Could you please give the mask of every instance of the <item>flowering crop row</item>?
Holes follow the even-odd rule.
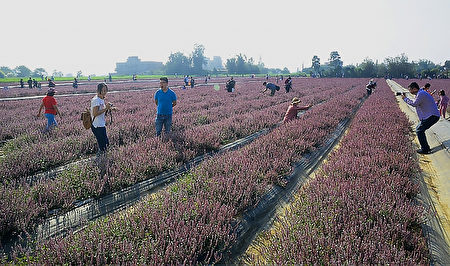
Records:
[[[232,141],[240,137],[246,136],[264,128],[273,126],[279,122],[286,108],[286,103],[280,103],[273,106],[249,113],[238,114],[214,123],[198,126],[180,133],[176,133],[172,140],[164,142],[153,136],[144,138],[139,138],[136,142],[113,149],[109,154],[108,166],[104,176],[99,176],[95,166],[89,165],[68,169],[54,179],[50,180],[42,180],[31,187],[24,182],[14,182],[0,186],[0,202],[6,202],[1,208],[5,216],[0,219],[0,225],[4,233],[19,229],[23,230],[39,217],[44,215],[53,208],[69,208],[75,200],[89,197],[102,195],[136,183],[136,182],[150,178],[165,170],[179,166],[205,151],[217,149],[225,141]],[[314,104],[343,93],[349,89],[345,87],[336,89],[319,91],[309,96],[302,97],[304,102]],[[251,104],[252,108],[256,109],[255,104]]]
[[[80,232],[66,237],[57,237],[40,243],[33,256],[28,258],[44,264],[63,263],[72,264],[103,264],[130,263],[176,264],[213,263],[219,261],[222,255],[232,244],[235,237],[233,231],[238,215],[256,203],[272,184],[284,184],[284,175],[292,170],[291,164],[299,160],[304,153],[313,150],[326,140],[328,136],[343,119],[350,116],[366,91],[361,87],[339,95],[326,103],[312,108],[299,119],[278,128],[241,149],[223,154],[206,161],[178,182],[141,202],[127,210],[96,221]]]
[[[394,96],[384,81],[376,91],[363,105],[355,117],[346,136],[342,140],[339,149],[333,152],[326,164],[322,166],[318,176],[303,188],[297,195],[282,217],[278,218],[273,229],[262,234],[255,245],[247,251],[248,263],[259,265],[299,264],[352,265],[393,264],[397,265],[428,264],[426,243],[421,231],[421,208],[414,206],[412,197],[417,193],[418,188],[410,179],[418,170],[417,162],[413,160],[414,152],[411,146],[408,120],[398,107]]]
[[[90,131],[82,129],[79,119],[83,104],[89,101],[88,97],[61,99],[62,112],[67,112],[58,129],[48,134],[42,134],[39,130],[42,126],[43,121],[34,118],[30,115],[39,103],[35,101],[18,102],[24,107],[22,111],[12,103],[6,103],[5,108],[6,115],[2,123],[2,132],[4,136],[11,135],[17,137],[9,141],[4,148],[6,156],[0,160],[0,174],[1,180],[7,180],[25,177],[34,173],[75,160],[96,152],[96,143]],[[270,97],[257,93],[259,87],[254,83],[244,85],[238,88],[240,92],[230,95],[223,91],[215,92],[200,90],[179,91],[179,104],[175,110],[173,132],[187,135],[188,141],[192,141],[194,135],[185,133],[196,132],[200,134],[206,125],[223,125],[223,121],[238,114],[246,116],[245,121],[255,111],[265,109],[288,101],[292,95],[281,94],[277,97]],[[122,109],[114,115],[114,124],[107,129],[111,144],[118,146],[130,144],[141,138],[153,137],[155,133],[153,124],[155,113],[154,102],[147,93],[139,93],[135,95],[112,95],[111,100],[118,103],[118,107]],[[306,87],[299,90],[295,95],[304,97],[309,95],[318,94],[310,103],[314,103],[327,98],[327,92],[323,90],[314,90]],[[215,140],[227,141],[226,136],[234,133],[232,129],[215,126],[215,132],[223,135]],[[325,84],[330,96],[340,93],[345,88],[333,89],[333,83]],[[194,143],[190,146],[200,148],[204,147],[203,143],[212,137],[203,130],[205,137],[200,144]],[[260,125],[274,123],[272,117],[258,121]],[[248,133],[236,132],[235,136],[239,137]],[[284,108],[280,104],[278,113],[282,112]],[[234,121],[239,121],[239,117],[235,116]],[[240,128],[247,127],[242,122]],[[280,114],[277,119],[282,119]]]

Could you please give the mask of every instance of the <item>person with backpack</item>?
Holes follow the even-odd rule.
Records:
[[[45,108],[44,115],[47,119],[47,125],[45,131],[45,132],[49,131],[52,127],[57,127],[57,123],[54,116],[58,114],[61,119],[61,113],[60,113],[58,108],[57,107],[57,103],[54,97],[53,97],[56,92],[53,88],[49,88],[46,95],[43,99],[38,112],[37,117],[40,117],[42,109]]]
[[[92,118],[92,122],[91,129],[97,141],[99,150],[97,155],[105,154],[108,144],[109,146],[109,141],[107,136],[106,127],[106,120],[105,116],[108,111],[114,109],[111,103],[105,104],[105,97],[108,91],[108,87],[107,87],[106,83],[99,83],[97,87],[97,95],[91,99],[90,109],[90,113]]]
[[[234,92],[235,85],[236,83],[233,78],[232,76],[226,83],[226,87],[228,92]]]
[[[292,87],[292,80],[290,74],[289,76],[285,81],[285,87],[286,93],[288,93]]]
[[[275,91],[279,91],[280,89],[280,87],[272,83],[263,82],[263,84],[265,87],[265,89],[261,92],[263,93],[267,91],[269,88],[271,92],[270,96],[274,96],[275,92]]]

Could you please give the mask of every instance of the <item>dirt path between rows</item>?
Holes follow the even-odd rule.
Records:
[[[450,121],[442,119],[426,132],[427,139],[432,150],[432,154],[423,155],[419,155],[419,164],[422,171],[422,176],[427,187],[431,199],[434,206],[434,211],[436,216],[439,221],[442,230],[443,236],[448,246],[450,246],[450,151],[449,147],[450,141]],[[399,96],[398,103],[400,108],[406,115],[412,124],[412,129],[415,130],[419,120],[414,108],[405,103]],[[388,79],[388,83],[394,92],[400,91],[407,92],[407,90],[396,83]],[[416,135],[413,140],[419,149],[420,146]],[[408,92],[407,94],[408,98],[414,98]]]

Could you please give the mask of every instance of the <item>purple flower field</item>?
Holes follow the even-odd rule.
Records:
[[[204,88],[197,90],[179,90],[179,106],[175,107],[173,128],[174,132],[179,135],[178,142],[189,141],[188,147],[203,149],[215,149],[222,143],[247,135],[234,127],[253,129],[248,124],[256,124],[260,128],[270,126],[281,120],[288,101],[294,96],[301,96],[304,102],[314,104],[336,95],[357,84],[357,80],[348,83],[346,87],[335,89],[337,85],[332,81],[317,85],[313,83],[303,87],[307,80],[298,78],[298,83],[293,85],[301,87],[293,94],[279,94],[275,97],[271,97],[258,93],[260,89],[259,83],[238,84],[236,94],[229,95],[224,91],[217,92],[211,89]],[[0,162],[0,178],[9,180],[20,178],[94,154],[97,149],[95,140],[91,131],[82,129],[80,118],[81,111],[88,106],[91,95],[57,99],[64,117],[58,120],[59,128],[49,134],[42,134],[46,121],[34,117],[40,103],[40,99],[9,102],[2,104],[1,110],[5,115],[1,122],[0,140],[10,139],[2,149],[5,155]],[[154,92],[139,92],[131,94],[114,94],[108,95],[108,99],[116,104],[120,111],[114,114],[114,124],[108,127],[108,136],[113,146],[126,145],[137,141],[142,138],[152,138],[155,134],[154,127],[155,107],[152,97]],[[314,86],[319,87],[321,85],[325,88],[320,90],[313,90]],[[205,144],[209,139],[211,144]],[[199,154],[204,151],[194,151]],[[213,137],[210,133],[217,133]]]
[[[356,115],[347,134],[341,142],[339,149],[333,152],[316,177],[303,187],[281,217],[276,220],[273,230],[264,233],[246,253],[246,262],[250,264],[263,265],[296,264],[355,265],[391,264],[398,265],[429,265],[427,245],[421,229],[423,209],[413,203],[413,198],[419,188],[410,180],[418,172],[418,165],[410,139],[411,135],[407,118],[399,109],[394,96],[387,84],[382,81],[373,95],[368,98]]]
[[[109,216],[89,224],[86,228],[77,233],[42,241],[31,253],[17,253],[14,259],[42,264],[116,264],[120,263],[137,264],[189,264],[218,262],[233,243],[235,236],[233,232],[240,215],[247,209],[256,204],[269,187],[275,184],[283,185],[286,181],[284,177],[292,171],[292,164],[300,160],[303,154],[314,150],[324,142],[342,120],[352,115],[354,109],[366,93],[361,82],[358,87],[341,93],[320,105],[314,106],[298,119],[275,129],[239,150],[224,153],[205,161],[177,182],[124,211]],[[341,80],[341,87],[349,87],[346,80]]]

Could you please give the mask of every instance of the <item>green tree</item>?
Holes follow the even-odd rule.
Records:
[[[0,66],[0,71],[2,71],[5,75],[6,77],[10,76],[9,77],[15,76],[14,70],[8,67],[4,66],[2,66],[1,68]]]
[[[191,70],[191,60],[181,52],[177,52],[175,53],[171,53],[167,62],[165,66],[166,70],[166,74],[172,74],[176,73],[184,75],[186,75],[190,74]]]
[[[415,76],[414,65],[410,63],[406,54],[403,53],[399,56],[393,57],[389,57],[385,59],[385,63],[387,68],[388,73],[391,77],[398,78],[403,78],[406,74],[409,78]]]
[[[0,69],[0,78],[5,78],[6,76],[6,74],[2,71]]]
[[[348,65],[343,67],[343,73],[344,77],[349,78],[357,77],[358,76],[357,73],[356,69],[358,69],[353,65]]]
[[[286,67],[285,66],[281,72],[281,74],[287,74],[285,75],[290,74],[290,72],[288,68]]]
[[[331,70],[331,75],[336,77],[340,77],[342,76],[342,72],[343,62],[338,52],[336,51],[332,51],[330,54],[329,65],[332,69]]]
[[[319,74],[320,66],[320,58],[316,55],[314,55],[312,59],[312,67],[314,70],[315,75],[318,75]]]
[[[194,46],[194,50],[191,56],[192,67],[192,71],[196,74],[204,74],[203,65],[205,65],[207,61],[205,55],[204,57],[204,53],[205,49],[203,45],[195,44]]]
[[[231,74],[236,74],[237,72],[236,60],[238,59],[235,58],[229,58],[231,59],[227,59],[227,61],[225,65],[226,68],[228,73]]]
[[[30,69],[23,65],[17,67],[14,69],[14,73],[15,71],[17,77],[27,77],[31,76],[32,71]]]
[[[36,77],[47,76],[47,73],[44,68],[37,68],[33,71],[32,76],[32,77]]]
[[[362,77],[369,78],[377,76],[377,71],[375,63],[371,60],[371,59],[367,58],[358,66],[359,75],[357,76]]]

